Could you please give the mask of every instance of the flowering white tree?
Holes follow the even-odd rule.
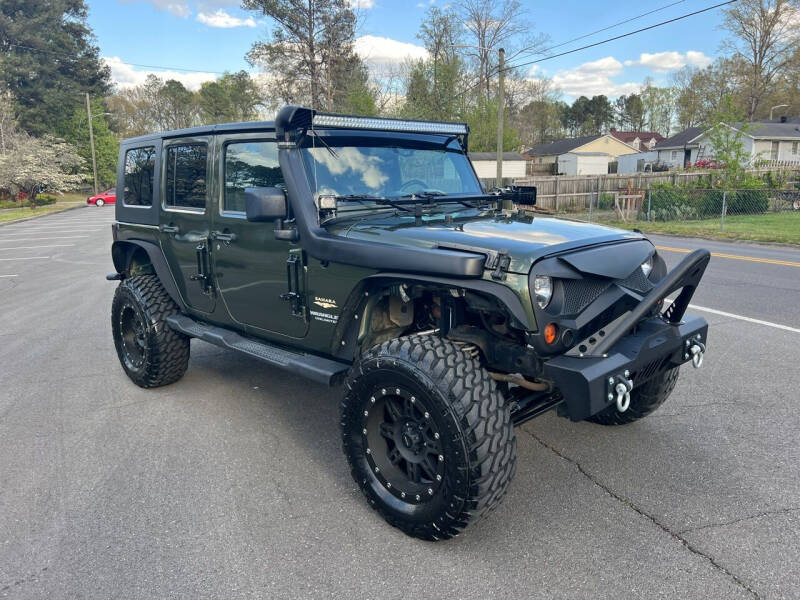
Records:
[[[73,146],[59,139],[49,136],[40,138],[32,137],[24,133],[17,133],[5,141],[5,151],[0,154],[0,188],[15,189],[25,193],[30,200],[31,206],[35,206],[35,199],[38,194],[44,192],[61,192],[70,190],[85,180],[85,175],[81,173],[84,161],[77,153]]]

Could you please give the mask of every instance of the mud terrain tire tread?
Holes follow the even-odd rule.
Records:
[[[179,312],[179,308],[166,291],[156,275],[138,275],[123,280],[116,289],[112,305],[112,328],[116,349],[123,367],[130,378],[140,387],[149,388],[164,386],[179,380],[187,370],[190,353],[190,337],[169,328],[166,318]],[[143,318],[146,326],[146,358],[142,370],[134,371],[127,368],[122,358],[118,318],[118,314],[122,304],[127,302],[133,304]]]

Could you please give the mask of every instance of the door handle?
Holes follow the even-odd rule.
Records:
[[[170,225],[161,225],[159,228],[161,232],[171,234],[178,233],[179,231],[179,227]]]
[[[237,237],[235,233],[215,231],[211,235],[212,238],[216,240],[221,241],[227,244],[236,241]]]

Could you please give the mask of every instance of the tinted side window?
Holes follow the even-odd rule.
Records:
[[[203,144],[188,144],[184,145],[176,145],[168,147],[166,155],[166,175],[164,205],[169,208],[182,208],[205,209],[206,197],[207,146]]]
[[[155,147],[151,146],[133,149],[127,151],[125,157],[124,184],[124,195],[123,200],[124,204],[134,206],[151,206],[153,196],[153,184],[155,164]]]
[[[228,144],[225,149],[225,172],[224,176],[225,184],[223,210],[227,212],[245,212],[244,190],[248,187],[282,187],[284,182],[279,166],[277,142],[256,141],[258,142],[240,142]]]

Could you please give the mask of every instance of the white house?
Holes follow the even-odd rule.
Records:
[[[749,131],[741,136],[744,150],[749,156],[749,163],[761,161],[778,161],[800,164],[800,123],[787,122],[754,122],[749,124]],[[657,144],[655,148],[658,153],[657,161],[673,168],[688,167],[699,159],[707,158],[713,159],[715,153],[707,132],[697,127],[688,129]],[[733,129],[738,129],[734,124]]]
[[[602,175],[608,173],[608,154],[601,152],[568,152],[558,156],[557,163],[558,174],[567,175]]]
[[[491,179],[496,178],[497,170],[497,156],[496,152],[469,152],[469,157],[479,178],[484,179]],[[526,175],[526,159],[521,154],[513,152],[505,152],[503,155],[502,174],[504,179],[509,178],[524,178]]]

